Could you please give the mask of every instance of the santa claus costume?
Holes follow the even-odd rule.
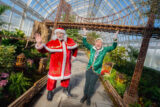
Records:
[[[71,59],[74,59],[77,55],[77,50],[78,52],[77,45],[74,41],[74,40],[68,37],[64,29],[62,28],[57,28],[55,31],[55,35],[52,36],[52,40],[47,43],[48,44],[43,44],[40,46],[39,47],[36,43],[36,50],[37,48],[39,52],[44,53],[48,52],[51,53],[50,60],[50,64],[49,68],[48,77],[47,86],[48,94],[47,96],[48,100],[52,100],[52,90],[56,88],[56,84],[57,80],[61,80],[61,85],[68,94],[69,96],[70,94],[68,88],[70,80],[71,74]],[[65,33],[64,34],[63,40],[58,39],[58,37],[56,35],[57,32]]]

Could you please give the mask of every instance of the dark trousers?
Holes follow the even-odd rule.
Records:
[[[94,88],[97,81],[99,77],[98,75],[94,73],[94,72],[90,67],[90,69],[86,71],[86,78],[84,90],[84,94],[86,95],[90,98],[93,94],[94,92]]]

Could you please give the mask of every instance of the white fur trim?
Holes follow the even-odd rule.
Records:
[[[48,75],[48,79],[49,78],[53,80],[62,80],[66,79],[71,78],[71,75],[65,76],[62,78],[62,76],[58,77],[54,77],[50,75]]]
[[[35,47],[35,48],[39,50],[43,48],[44,46],[44,44],[41,44],[39,47],[37,43],[36,42]]]
[[[66,46],[64,41],[62,42],[63,50],[63,58],[62,69],[61,78],[63,79],[64,78],[64,74],[66,63],[67,55],[66,50]]]
[[[45,49],[50,52],[62,52],[62,49],[51,49],[46,46],[47,45],[44,45]]]
[[[102,51],[104,49],[102,45],[102,48],[99,50],[97,51]],[[92,47],[94,48],[92,49],[97,50],[95,46]]]
[[[60,32],[66,34],[65,30],[59,29],[57,29],[54,31],[56,35],[57,32]]]
[[[67,46],[67,49],[73,49],[77,48],[78,45],[76,44],[73,46]]]

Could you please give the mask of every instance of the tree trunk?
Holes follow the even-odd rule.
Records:
[[[145,59],[147,52],[149,44],[150,38],[152,37],[151,28],[153,28],[154,24],[155,17],[153,13],[149,18],[148,21],[145,32],[144,31],[144,36],[141,46],[137,61],[134,72],[130,86],[128,92],[125,93],[124,98],[125,102],[129,104],[132,103],[134,103],[137,99],[138,91],[138,87],[142,72],[144,64]]]
[[[1,46],[2,39],[1,35],[0,38],[0,44]]]

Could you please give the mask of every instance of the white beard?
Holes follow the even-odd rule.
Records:
[[[64,40],[64,36],[63,38],[58,38],[57,36],[57,39],[61,41]]]

